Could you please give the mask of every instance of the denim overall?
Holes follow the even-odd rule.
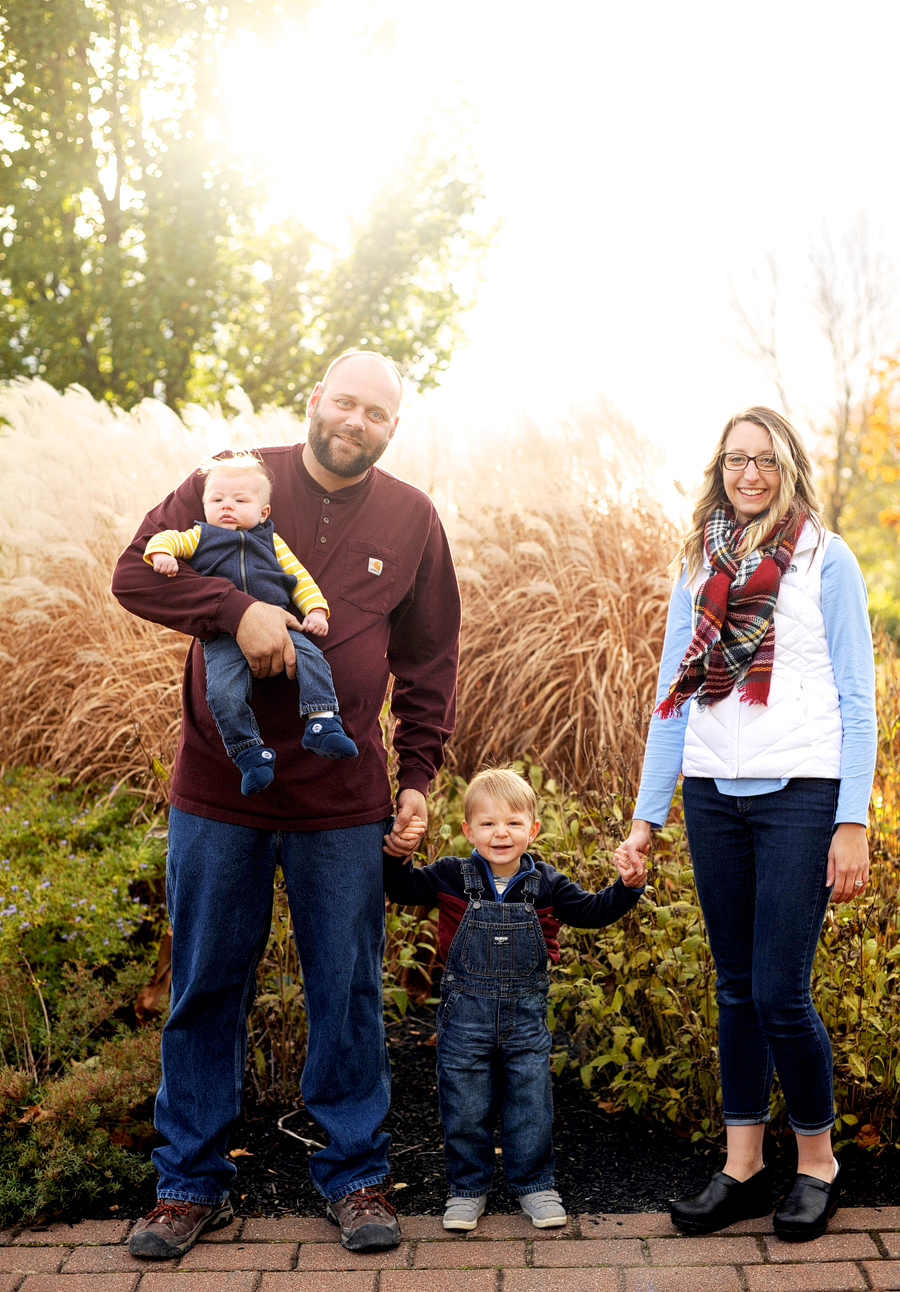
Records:
[[[549,1059],[551,1040],[547,1024],[547,949],[534,903],[540,888],[534,871],[509,882],[521,890],[522,902],[483,900],[483,877],[476,861],[460,860],[468,905],[448,951],[437,1023],[437,1069],[440,1110],[445,1139],[445,1164],[451,1196],[478,1197],[488,1192],[495,1164],[493,1124],[500,1114],[502,1159],[508,1189],[517,1196],[553,1188],[555,1163],[552,1146],[552,1098]]]

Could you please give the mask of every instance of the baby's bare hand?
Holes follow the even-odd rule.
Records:
[[[153,569],[158,573],[162,574],[170,578],[178,574],[178,562],[174,557],[167,553],[153,553],[152,558]]]
[[[314,609],[307,614],[302,622],[302,630],[314,636],[326,636],[328,632],[328,622],[327,617],[323,611],[319,609]]]

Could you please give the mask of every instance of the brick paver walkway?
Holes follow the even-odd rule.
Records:
[[[392,1252],[352,1256],[336,1243],[336,1229],[323,1218],[237,1219],[232,1225],[204,1239],[180,1261],[157,1263],[133,1261],[126,1248],[130,1221],[87,1222],[0,1235],[0,1292],[796,1292],[855,1292],[900,1289],[900,1207],[840,1209],[822,1238],[809,1244],[784,1244],[772,1236],[771,1220],[742,1222],[722,1234],[705,1237],[678,1236],[663,1213],[573,1216],[563,1230],[536,1231],[523,1216],[486,1216],[472,1235],[450,1236],[435,1217],[402,1217],[403,1242]]]

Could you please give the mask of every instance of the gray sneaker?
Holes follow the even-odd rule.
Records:
[[[211,1206],[172,1199],[159,1199],[152,1211],[136,1225],[129,1240],[128,1250],[133,1257],[155,1260],[174,1259],[190,1250],[204,1231],[220,1229],[232,1221],[234,1213],[230,1202],[227,1198],[221,1204]]]
[[[443,1219],[443,1227],[448,1230],[458,1230],[469,1231],[475,1229],[479,1218],[485,1210],[487,1195],[475,1197],[464,1197],[456,1196],[450,1197],[447,1201]]]
[[[550,1189],[518,1196],[518,1200],[522,1210],[532,1221],[533,1226],[537,1228],[557,1227],[565,1224],[567,1217],[559,1193],[554,1189]]]

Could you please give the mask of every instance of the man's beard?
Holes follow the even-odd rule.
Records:
[[[326,422],[323,415],[315,408],[310,415],[309,422],[308,443],[316,459],[320,465],[332,474],[341,478],[352,478],[362,475],[381,457],[390,441],[390,435],[386,437],[383,443],[369,449],[360,446],[356,454],[349,458],[345,455],[339,456],[332,443],[332,439],[328,432],[332,428]]]

